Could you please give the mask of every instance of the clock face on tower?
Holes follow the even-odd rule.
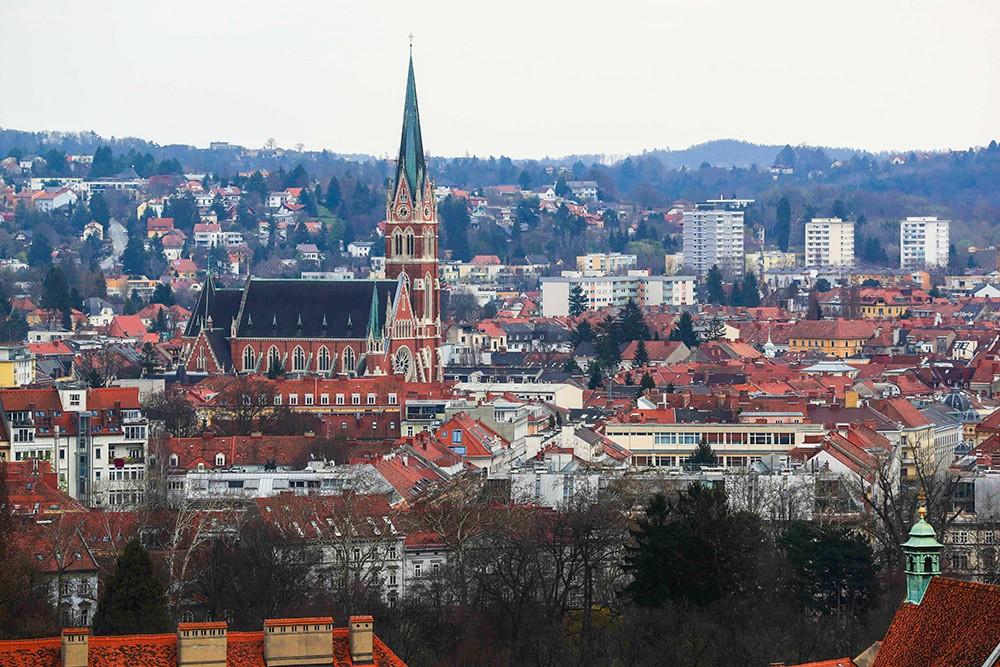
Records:
[[[431,211],[429,206],[425,206],[423,210],[423,215],[425,220],[429,220],[431,217]]]
[[[404,204],[397,206],[396,213],[399,218],[408,218],[410,213],[408,206]]]

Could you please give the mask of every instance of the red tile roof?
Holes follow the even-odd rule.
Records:
[[[905,603],[900,606],[884,639],[875,661],[872,667],[981,667],[1000,641],[1000,586],[959,581],[954,579],[939,576],[933,578],[920,605]]]
[[[867,340],[875,334],[875,326],[868,322],[857,320],[803,320],[794,324],[788,332],[789,338],[800,339],[846,340]]]

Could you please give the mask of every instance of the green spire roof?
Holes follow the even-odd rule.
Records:
[[[377,289],[373,282],[373,290],[369,320],[367,330],[367,334],[370,339],[376,339],[381,338],[379,323],[379,309]]]
[[[425,158],[422,143],[413,64],[411,51],[409,63],[404,110],[401,141],[397,163],[395,187],[397,188],[405,177],[413,199],[422,191],[426,174]]]

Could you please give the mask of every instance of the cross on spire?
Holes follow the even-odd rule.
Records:
[[[409,46],[412,53],[412,51],[414,35],[411,30],[408,36],[409,40]]]

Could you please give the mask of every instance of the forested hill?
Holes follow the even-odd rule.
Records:
[[[756,164],[761,167],[772,165],[776,157],[784,147],[779,145],[766,145],[731,139],[721,139],[694,145],[688,148],[676,150],[655,150],[648,153],[658,158],[667,168],[696,168],[707,162],[712,165],[722,167],[749,167]],[[858,149],[821,147],[820,150],[833,159],[847,159],[856,154],[866,153]]]

